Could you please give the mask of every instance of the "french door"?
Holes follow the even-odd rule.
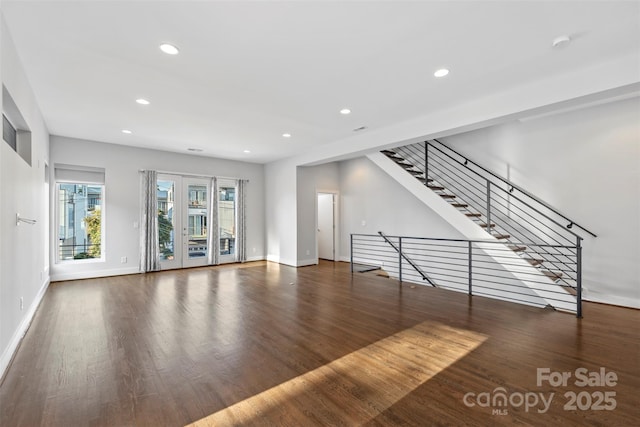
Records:
[[[159,174],[157,183],[159,240],[161,269],[171,269],[188,267],[203,266],[209,264],[209,249],[210,197],[211,191],[209,178],[190,178],[173,175]]]
[[[235,180],[223,179],[219,179],[217,194],[218,199],[219,239],[220,244],[219,251],[219,263],[226,263],[237,261],[236,240],[237,211],[236,207],[237,183]]]

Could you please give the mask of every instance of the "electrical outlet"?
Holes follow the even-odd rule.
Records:
[[[20,311],[23,311],[23,306],[24,308],[23,301],[23,297],[20,297],[19,299]]]
[[[123,257],[121,257],[121,263],[127,263],[127,257],[125,256]]]

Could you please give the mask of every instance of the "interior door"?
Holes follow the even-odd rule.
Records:
[[[334,199],[335,195],[327,193],[318,193],[317,206],[318,234],[317,232],[318,252],[318,258],[329,260],[335,261],[335,236]]]

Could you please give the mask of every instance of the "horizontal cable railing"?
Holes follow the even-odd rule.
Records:
[[[572,285],[558,286],[548,274],[523,260],[521,256],[511,248],[511,244],[494,240],[445,239],[401,236],[388,236],[381,233],[376,235],[362,234],[351,234],[351,260],[352,272],[382,269],[391,277],[406,282],[426,284],[449,290],[543,307],[550,306],[563,311],[574,312],[581,318],[581,246],[537,244],[533,242],[515,242],[520,246],[524,246],[538,250],[557,250],[566,275],[576,278]]]
[[[472,161],[439,141],[435,140],[396,148],[385,153],[430,188],[435,191],[451,204],[497,239],[515,246],[517,242],[529,241],[533,243],[517,251],[519,257],[526,259],[548,276],[565,286],[575,287],[576,275],[565,259],[569,251],[565,248],[580,246],[582,237],[570,229],[574,226],[595,237],[595,235],[525,190]]]

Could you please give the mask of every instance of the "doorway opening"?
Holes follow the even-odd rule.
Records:
[[[317,253],[318,259],[336,261],[337,225],[336,227],[337,217],[337,194],[329,192],[317,192]]]

